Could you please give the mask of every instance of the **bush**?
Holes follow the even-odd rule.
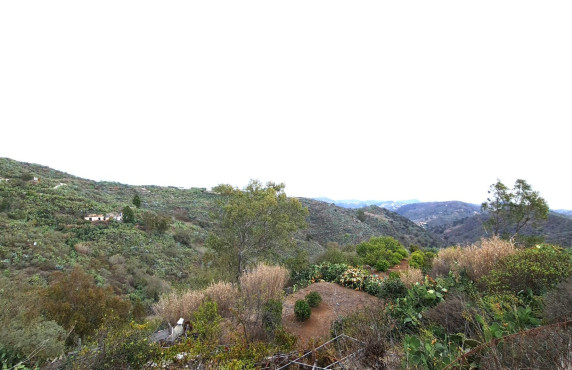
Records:
[[[377,261],[374,266],[376,270],[383,272],[387,271],[390,266],[390,263],[387,261],[383,259],[381,259]]]
[[[478,314],[483,315],[472,303],[465,295],[459,294],[440,302],[434,307],[429,309],[423,313],[423,317],[430,322],[440,325],[444,328],[447,334],[454,334],[461,333],[468,337],[474,337],[481,331],[477,323],[473,318]]]
[[[356,247],[356,252],[362,259],[362,263],[372,266],[376,266],[380,263],[379,267],[383,269],[386,264],[380,261],[385,261],[389,266],[397,265],[400,261],[408,256],[408,252],[398,241],[393,238],[388,236],[383,237],[372,237],[369,241],[360,243]]]
[[[572,319],[572,276],[566,280],[562,282],[553,290],[547,293],[544,300],[544,317],[547,322],[553,323]]]
[[[282,311],[283,309],[282,302],[279,300],[272,299],[264,303],[263,307],[262,320],[263,326],[266,332],[273,332],[282,325]]]
[[[352,289],[359,290],[363,290],[366,281],[370,274],[366,271],[358,268],[349,268],[341,274],[337,282],[341,285]]]
[[[572,269],[572,264],[570,259],[570,255],[561,248],[546,245],[526,249],[502,258],[489,273],[482,278],[480,282],[489,292],[511,292],[516,294],[522,291],[526,292],[529,288],[534,294],[541,294],[553,287],[563,280],[570,276]]]
[[[305,300],[307,301],[309,306],[312,308],[318,307],[322,300],[322,298],[321,296],[318,292],[312,291],[305,296]]]
[[[212,343],[218,341],[221,332],[220,327],[221,318],[218,312],[217,303],[210,300],[211,299],[206,299],[198,308],[196,312],[194,312],[192,325],[194,332],[198,334],[199,338],[207,342]]]
[[[424,252],[417,250],[411,254],[409,261],[409,266],[418,269],[422,268],[425,262]]]
[[[294,311],[296,319],[301,322],[305,321],[309,319],[311,315],[311,309],[307,301],[305,300],[297,300],[295,303]]]
[[[403,297],[407,294],[407,288],[403,282],[399,279],[388,279],[384,280],[379,293],[378,297],[383,298],[393,299]]]

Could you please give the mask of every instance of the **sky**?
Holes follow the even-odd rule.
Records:
[[[252,179],[285,183],[287,195],[339,199],[357,199],[484,202],[490,185],[498,179],[511,186],[518,177],[526,180],[555,209],[572,209],[569,135],[572,119],[572,1],[396,1],[117,1],[55,1],[0,1],[0,156],[45,165],[80,177],[131,184],[210,188],[224,182],[242,188]]]

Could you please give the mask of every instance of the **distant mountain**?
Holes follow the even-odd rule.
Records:
[[[328,202],[305,198],[299,198],[303,205],[309,208],[308,229],[304,231],[306,240],[312,240],[323,246],[328,242],[336,242],[341,245],[356,244],[373,236],[387,235],[395,238],[407,246],[414,244],[427,247],[440,247],[444,244],[440,237],[434,235],[406,218],[386,209],[375,206],[361,208],[364,212],[365,218],[363,222],[359,220],[357,210],[341,207]]]
[[[572,210],[568,210],[560,209],[558,210],[554,210],[554,212],[558,213],[565,216],[570,217],[572,218]]]
[[[476,215],[458,220],[448,224],[442,224],[428,229],[437,236],[443,239],[447,245],[466,245],[477,241],[481,238],[491,236],[485,229],[482,224],[487,220],[488,216],[484,214],[476,214]],[[543,238],[545,242],[566,247],[572,247],[572,218],[550,211],[548,217],[548,219],[539,223],[537,227],[526,226],[519,235],[535,236],[539,236]]]
[[[415,199],[410,200],[394,201],[368,200],[357,200],[353,199],[347,200],[334,200],[329,198],[323,197],[313,199],[328,203],[332,203],[340,207],[345,208],[356,209],[371,206],[373,205],[393,211],[405,205],[420,202]]]
[[[473,204],[466,203],[458,201],[447,201],[445,202],[423,202],[412,204],[408,204],[401,207],[396,210],[397,213],[411,220],[419,225],[430,229],[442,225],[454,223],[465,218],[474,216],[481,213],[480,206]]]

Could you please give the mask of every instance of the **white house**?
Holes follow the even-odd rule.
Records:
[[[105,216],[102,214],[89,214],[83,218],[85,219],[85,220],[94,222],[95,221],[103,221],[105,220]]]

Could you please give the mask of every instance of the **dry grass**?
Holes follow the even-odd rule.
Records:
[[[77,253],[85,255],[91,255],[92,251],[92,250],[90,247],[90,246],[83,244],[76,244],[74,247]]]
[[[462,252],[461,247],[449,247],[439,251],[436,257],[434,258],[430,275],[434,277],[442,275],[447,275],[451,271],[458,271],[458,261]]]
[[[230,317],[231,313],[231,309],[236,305],[238,295],[238,291],[236,287],[231,283],[225,282],[220,282],[216,283],[212,283],[209,287],[205,289],[204,294],[209,297],[212,301],[216,302],[218,307],[218,313],[223,317]]]
[[[240,279],[240,286],[242,294],[245,298],[258,297],[256,298],[264,302],[270,299],[281,299],[283,294],[283,290],[287,283],[289,278],[289,273],[286,268],[279,266],[269,266],[264,264],[260,264],[251,272],[243,275]]]
[[[497,237],[489,239],[483,239],[478,243],[464,248],[458,247],[450,247],[440,251],[434,260],[431,274],[432,276],[445,275],[451,271],[456,274],[458,274],[463,271],[474,281],[478,280],[492,269],[499,259],[516,252],[516,248],[511,242],[503,240]]]
[[[422,272],[420,269],[414,268],[408,268],[407,270],[403,270],[399,272],[401,281],[409,288],[417,282],[421,283],[424,281],[424,277]]]
[[[154,313],[163,319],[173,324],[181,317],[188,321],[192,317],[192,313],[198,308],[203,301],[205,297],[204,291],[189,291],[182,293],[173,292],[169,294],[161,296],[161,297],[157,303],[153,305],[153,309]]]
[[[279,266],[271,266],[260,264],[251,272],[242,276],[240,280],[240,292],[233,284],[225,282],[214,283],[204,290],[196,291],[191,290],[184,292],[166,294],[160,297],[159,301],[153,306],[153,312],[164,320],[174,323],[181,317],[187,320],[192,319],[192,315],[207,297],[217,303],[219,315],[228,318],[232,316],[231,310],[238,305],[239,300],[246,305],[241,311],[247,313],[249,317],[253,315],[258,317],[263,304],[270,299],[276,299],[281,300],[284,288],[288,282],[289,274],[288,270]]]

